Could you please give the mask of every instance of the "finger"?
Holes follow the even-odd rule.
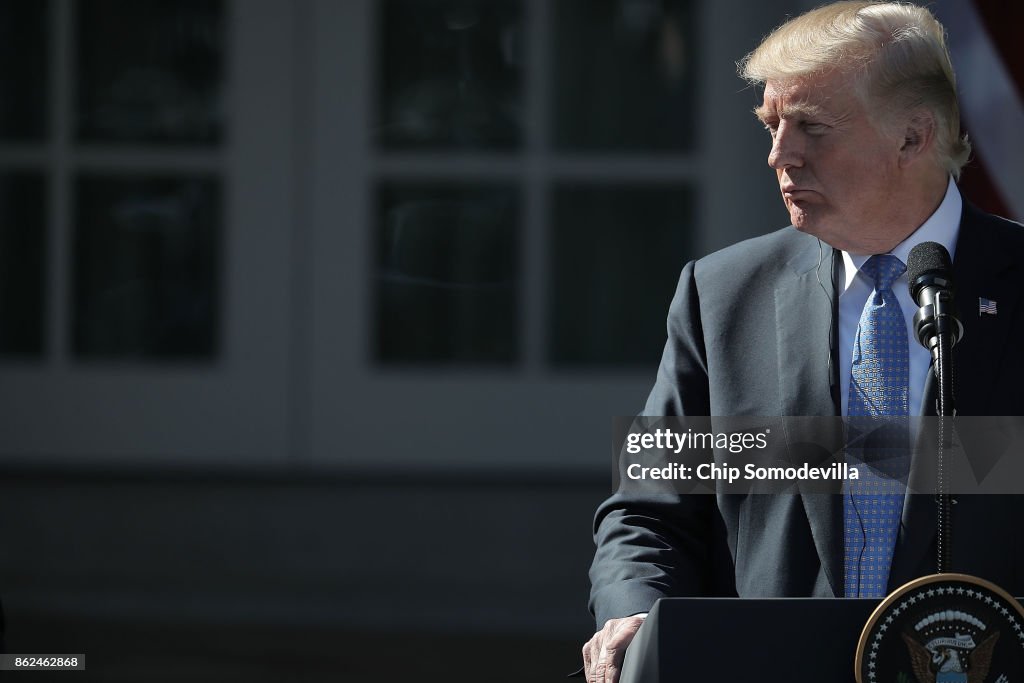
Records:
[[[612,683],[618,680],[618,672],[611,666],[615,656],[615,649],[609,646],[608,640],[606,638],[597,657],[597,663],[594,667],[594,671],[596,683]]]
[[[595,646],[593,654],[594,661],[593,665],[594,677],[594,683],[607,683],[609,656],[608,648],[612,637],[614,636],[620,622],[620,619],[613,619],[606,622],[604,627],[599,633],[595,635]]]
[[[626,650],[644,620],[635,617],[620,620],[615,624],[612,633],[604,639],[602,656],[604,672],[602,683],[617,683],[620,676]]]
[[[595,683],[611,683],[612,679],[608,677],[612,674],[609,666],[615,650],[608,650],[607,641],[605,641],[600,650],[594,667],[595,673]]]
[[[618,683],[620,676],[625,653],[625,644],[620,647],[608,648],[606,652],[605,672],[604,679],[605,683]]]
[[[586,669],[587,679],[588,683],[598,683],[600,679],[598,677],[596,668],[598,664],[601,646],[604,638],[604,630],[594,633],[594,635],[587,644],[585,659],[588,663]]]
[[[582,653],[584,664],[584,672],[586,683],[593,683],[592,678],[592,666],[593,658],[591,653],[592,649],[592,642],[594,639],[593,637],[585,643],[582,648]]]

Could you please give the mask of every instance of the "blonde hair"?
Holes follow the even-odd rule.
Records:
[[[784,23],[767,36],[757,48],[737,64],[740,75],[751,83],[762,84],[769,80],[788,80],[837,70],[855,75],[855,91],[864,105],[879,114],[874,118],[882,128],[897,134],[900,130],[900,120],[923,108],[932,114],[935,124],[935,160],[957,179],[972,150],[966,136],[960,136],[960,119],[954,74],[942,26],[929,10],[909,3],[889,2],[841,1],[817,8]]]

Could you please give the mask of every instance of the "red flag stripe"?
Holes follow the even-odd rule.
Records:
[[[1001,0],[973,0],[973,4],[991,41],[1003,64],[1009,73],[1017,89],[1018,96],[1024,97],[1024,49],[1021,49],[1021,30],[1024,26],[1024,3]]]
[[[1024,218],[1024,106],[1021,95],[1022,89],[1015,79],[1018,57],[1014,57],[1014,72],[1003,59],[1003,55],[1014,52],[1011,47],[997,49],[977,7],[969,0],[939,0],[932,8],[949,32],[949,45],[958,78],[964,124],[974,146],[974,160],[965,170],[960,184],[965,196],[984,208],[1019,220]],[[986,10],[990,22],[1002,15],[1003,8],[987,5]]]

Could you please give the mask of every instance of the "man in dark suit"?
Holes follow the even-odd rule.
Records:
[[[668,317],[668,341],[645,415],[853,415],[864,398],[857,365],[869,363],[860,334],[873,301],[903,316],[908,338],[893,392],[905,415],[935,414],[929,353],[912,339],[908,325],[917,307],[908,294],[905,273],[881,285],[876,264],[885,263],[901,273],[912,247],[927,240],[944,244],[953,256],[958,306],[965,314],[977,309],[979,299],[998,300],[998,316],[962,316],[966,333],[955,354],[959,415],[1024,415],[1019,379],[1024,377],[1024,361],[1008,344],[1024,332],[1024,315],[1016,311],[1015,268],[1024,258],[1024,233],[1017,224],[980,212],[962,200],[954,182],[970,151],[960,134],[955,82],[941,27],[928,10],[908,5],[843,2],[816,9],[781,26],[740,64],[744,78],[764,85],[763,104],[755,111],[773,139],[768,164],[774,169],[793,225],[685,265]],[[791,596],[879,596],[916,576],[934,572],[935,512],[930,496],[910,496],[900,504],[876,584],[861,580],[862,556],[849,550],[869,543],[851,531],[846,495],[684,496],[651,493],[613,495],[596,512],[591,606],[600,629],[582,649],[589,681],[616,682],[625,650],[654,602],[661,597],[686,595]],[[1023,533],[1002,528],[997,542],[980,530],[993,528],[992,520],[1020,518],[1016,496],[960,500],[955,513],[953,570],[980,575],[1019,595],[1024,589]]]

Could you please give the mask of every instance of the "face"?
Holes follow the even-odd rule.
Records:
[[[814,235],[834,247],[857,254],[881,253],[892,248],[899,240],[893,241],[894,220],[900,209],[900,141],[882,135],[871,122],[869,113],[855,96],[850,78],[835,74],[782,82],[767,81],[763,104],[756,112],[771,135],[773,144],[767,162],[776,172],[780,190],[794,226],[801,231]]]

